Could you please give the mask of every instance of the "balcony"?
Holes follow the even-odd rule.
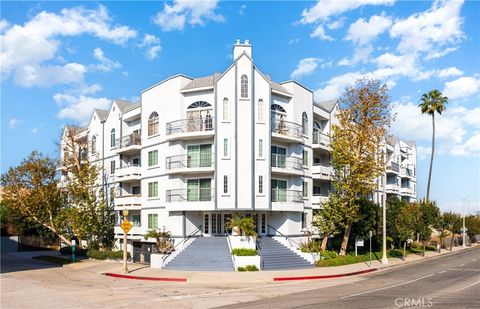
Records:
[[[386,165],[386,169],[387,173],[392,173],[399,174],[400,170],[400,168],[399,164],[392,162],[391,162]]]
[[[203,138],[213,137],[215,133],[215,127],[214,117],[203,117],[197,118],[184,119],[171,122],[166,124],[166,140],[187,140]]]
[[[328,200],[328,194],[326,193],[314,193],[312,197],[312,207],[314,207],[316,209],[321,209],[322,207],[322,205],[321,204]]]
[[[143,239],[142,231],[140,226],[133,226],[129,232],[127,233],[129,239]],[[120,225],[115,225],[114,228],[114,234],[117,235],[122,235],[123,237],[124,232]]]
[[[272,173],[282,174],[286,174],[303,175],[303,164],[302,159],[293,157],[288,157],[285,155],[275,154],[271,154],[271,161]]]
[[[283,119],[277,120],[276,119],[272,124],[271,130],[272,134],[272,140],[288,143],[302,143],[303,141],[302,126],[299,124],[283,120]]]
[[[312,170],[312,175],[314,179],[327,180],[331,180],[333,173],[333,168],[331,165],[320,163],[318,163],[313,165]]]
[[[303,198],[302,191],[298,190],[273,189],[272,189],[271,192],[272,210],[277,211],[303,211]]]
[[[206,210],[214,210],[215,206],[215,191],[213,188],[209,188],[187,189],[184,188],[180,189],[176,189],[166,190],[166,209],[172,211],[193,210],[191,211],[199,210],[197,211]]]
[[[178,155],[174,156],[166,157],[166,174],[195,174],[210,173],[214,171],[214,159],[215,157],[213,153],[206,155],[200,154],[200,156],[184,155]]]
[[[386,193],[391,194],[399,194],[400,191],[399,186],[398,184],[392,184],[387,183],[385,187],[385,189]]]
[[[115,204],[115,208],[130,209],[139,209],[137,208],[141,206],[141,196],[140,194],[137,194],[133,195],[127,195],[119,196],[115,197],[114,204]]]
[[[403,178],[412,178],[414,177],[413,172],[411,169],[405,168],[402,167],[400,170],[400,176]]]
[[[415,195],[414,189],[409,187],[401,187],[400,190],[400,195],[405,196],[414,197]]]
[[[131,165],[124,167],[116,169],[115,178],[116,176],[115,180],[121,182],[136,182],[141,180],[141,168],[139,164],[133,164],[135,165]]]
[[[141,148],[141,138],[140,134],[136,133],[133,133],[118,139],[116,139],[115,143],[115,147],[117,154],[122,154],[127,155],[136,153],[140,152]]]
[[[319,149],[330,150],[331,137],[328,135],[321,132],[315,131],[314,133],[313,131],[312,146],[315,149]]]

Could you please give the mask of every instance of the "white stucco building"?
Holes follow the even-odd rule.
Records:
[[[252,58],[252,45],[247,41],[241,44],[238,40],[233,49],[233,63],[222,73],[200,78],[193,78],[183,75],[172,76],[142,91],[140,100],[137,104],[114,99],[109,111],[95,110],[87,127],[77,131],[89,141],[88,159],[104,168],[101,182],[106,188],[107,197],[118,211],[129,209],[129,220],[134,226],[129,234],[129,249],[137,253],[151,250],[152,240],[144,240],[143,236],[149,229],[166,227],[178,241],[199,229],[204,236],[224,234],[226,221],[236,214],[254,217],[259,235],[287,235],[291,237],[302,237],[301,230],[311,224],[313,209],[319,209],[331,189],[331,172],[329,146],[331,129],[338,106],[336,101],[314,102],[313,92],[296,81],[276,83],[258,69]],[[374,199],[382,201],[390,193],[410,200],[416,198],[415,163],[415,144],[399,141],[393,138],[387,142],[387,154],[390,163],[385,175],[379,182]],[[117,225],[114,232],[120,243],[123,233]]]

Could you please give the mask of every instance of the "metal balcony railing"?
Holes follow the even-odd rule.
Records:
[[[397,172],[397,174],[400,170],[400,168],[399,164],[392,162],[391,162],[387,164],[386,168],[387,170],[391,170]]]
[[[303,202],[303,200],[302,191],[298,190],[273,189],[271,191],[271,196],[272,202]]]
[[[313,144],[328,145],[329,145],[331,141],[331,137],[328,135],[324,133],[316,131],[317,132],[313,132]]]
[[[184,189],[178,189],[166,190],[166,201],[170,203],[171,202],[193,202],[210,201],[214,201],[215,195],[214,197],[215,191],[213,188],[208,188],[188,189],[182,188]]]
[[[131,134],[115,140],[115,149],[125,148],[134,145],[141,145],[141,138],[140,134],[136,133],[131,133]]]
[[[272,133],[275,133],[292,137],[297,138],[301,138],[302,136],[302,126],[299,124],[283,120],[283,119],[278,120],[278,119],[272,123],[272,127],[271,129]]]
[[[202,154],[193,156],[191,155],[178,155],[174,156],[166,157],[166,170],[178,169],[189,168],[197,168],[212,167],[214,162],[214,153],[208,154]]]
[[[207,116],[209,117],[192,118],[179,120],[167,123],[166,126],[166,135],[170,135],[174,134],[194,132],[209,131],[214,131],[214,117]]]
[[[302,159],[299,158],[289,157],[285,155],[277,154],[272,154],[271,157],[271,167],[282,168],[301,170],[303,169],[303,163]]]

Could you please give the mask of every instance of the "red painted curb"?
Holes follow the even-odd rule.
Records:
[[[378,270],[377,268],[371,268],[373,269],[369,269],[350,273],[339,274],[331,275],[310,276],[294,277],[279,277],[273,278],[273,281],[283,281],[304,280],[309,280],[324,279],[333,278],[344,277],[362,274],[369,273]]]
[[[119,274],[111,273],[104,273],[105,276],[109,276],[111,277],[127,279],[140,280],[159,281],[178,282],[187,282],[187,278],[171,278],[151,277],[147,277],[135,276]]]

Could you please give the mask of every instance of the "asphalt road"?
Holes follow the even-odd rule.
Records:
[[[480,308],[480,247],[470,250],[459,252],[409,265],[387,269],[366,276],[368,280],[312,290],[249,302],[226,306],[220,308],[273,308],[277,309],[286,308],[419,308]]]

